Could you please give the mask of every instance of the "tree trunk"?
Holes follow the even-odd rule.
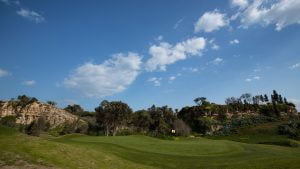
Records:
[[[113,136],[116,136],[117,131],[118,127],[115,127],[113,130]]]
[[[106,136],[109,136],[109,126],[106,126]]]

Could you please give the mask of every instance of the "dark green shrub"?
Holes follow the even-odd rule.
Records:
[[[300,137],[300,121],[296,121],[292,120],[293,121],[290,121],[286,124],[285,124],[278,126],[278,133],[283,135],[287,135],[291,138],[299,139]]]
[[[16,116],[6,116],[2,118],[1,117],[0,124],[2,125],[10,127],[17,127],[16,120]]]
[[[41,117],[31,123],[28,127],[27,125],[26,132],[27,134],[35,136],[40,136],[41,133],[47,131],[48,131],[48,130],[50,126],[48,122],[46,121],[44,117]]]

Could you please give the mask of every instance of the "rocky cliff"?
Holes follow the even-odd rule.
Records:
[[[72,114],[71,114],[64,110],[48,104],[39,102],[34,102],[24,105],[21,104],[17,101],[6,101],[0,103],[0,118],[7,116],[16,116],[16,123],[21,124],[27,125],[31,123],[41,117],[42,117],[49,123],[51,128],[55,128],[56,127],[66,123],[72,123],[78,121],[78,117]]]

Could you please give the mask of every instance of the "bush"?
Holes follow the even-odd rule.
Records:
[[[16,116],[6,116],[2,118],[1,117],[0,124],[2,125],[10,127],[17,127],[16,120]]]
[[[180,119],[176,119],[173,123],[173,128],[175,131],[175,135],[178,136],[186,136],[190,135],[191,131],[190,127],[182,120]]]
[[[43,117],[38,118],[35,122],[34,120],[28,127],[27,125],[26,132],[27,134],[35,136],[39,136],[42,132],[46,131],[50,128],[50,124],[46,122],[45,118]]]
[[[291,138],[300,139],[300,121],[296,121],[292,120],[293,121],[290,121],[286,124],[285,124],[278,126],[278,133],[280,134],[289,136]]]
[[[227,135],[236,132],[238,128],[242,127],[251,126],[263,123],[275,121],[276,119],[276,118],[260,115],[259,116],[255,116],[243,117],[235,118],[230,121],[225,123],[223,126],[224,127],[215,134],[219,135]]]

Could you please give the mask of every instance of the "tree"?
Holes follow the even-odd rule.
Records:
[[[180,119],[176,119],[173,123],[173,128],[175,131],[175,135],[180,136],[188,136],[190,134],[191,130],[189,126],[182,120]]]
[[[288,104],[288,102],[286,98],[284,96],[284,104]]]
[[[47,101],[47,105],[48,104],[52,106],[56,106],[58,104],[56,102],[52,101]]]
[[[283,99],[281,95],[278,95],[278,101],[279,103],[283,103]]]
[[[28,127],[27,125],[26,132],[27,134],[35,136],[38,136],[42,133],[40,132],[46,131],[48,130],[50,126],[49,123],[48,124],[46,120],[42,115],[41,117],[37,119],[38,120],[32,122]]]
[[[79,115],[79,116],[83,114],[84,113],[84,109],[79,105],[75,104],[71,105],[69,105],[65,108],[63,109],[70,113],[75,115]]]
[[[278,103],[279,99],[278,92],[277,94],[276,90],[273,90],[273,94],[271,96],[273,104],[274,103]]]
[[[252,100],[251,94],[249,93],[245,93],[241,95],[240,98],[242,101],[243,99],[244,104],[250,104]]]
[[[205,106],[208,104],[209,104],[209,103],[206,98],[207,97],[198,97],[194,99],[194,101],[197,105],[202,106],[202,105]]]
[[[34,97],[29,97],[25,95],[21,95],[17,97],[18,101],[18,105],[21,105],[19,106],[24,107],[29,104],[36,102],[38,102],[38,100]]]
[[[268,103],[269,101],[269,99],[267,95],[265,93],[264,98],[264,102]]]
[[[100,103],[99,107],[95,108],[97,122],[105,128],[106,137],[107,136],[109,136],[111,132],[113,136],[115,136],[119,128],[126,125],[132,113],[131,109],[127,104],[120,101],[114,101],[110,102],[105,100]]]
[[[153,121],[148,111],[144,110],[140,110],[136,112],[133,115],[132,121],[134,126],[136,127],[138,131],[144,133],[144,132],[148,132],[151,124]]]

